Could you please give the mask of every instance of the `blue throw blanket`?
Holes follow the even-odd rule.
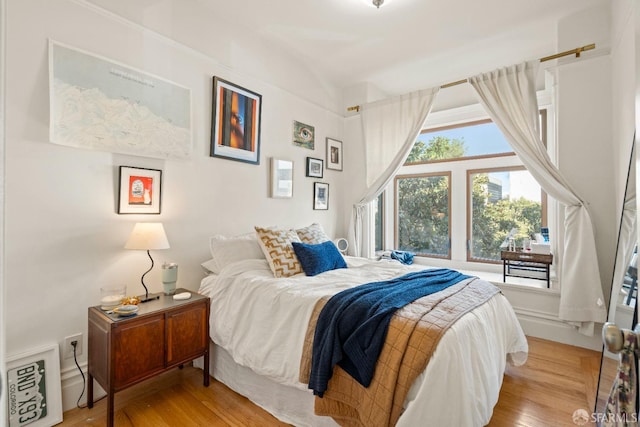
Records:
[[[384,343],[391,318],[396,310],[422,297],[435,293],[470,277],[449,269],[432,269],[410,273],[388,281],[369,283],[343,291],[335,295],[328,301],[318,317],[313,343],[312,362],[309,385],[315,394],[322,398],[336,363],[362,385],[368,387],[373,377],[376,363]]]

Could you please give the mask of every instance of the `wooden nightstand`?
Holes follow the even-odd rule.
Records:
[[[97,306],[88,308],[88,359],[87,404],[88,408],[93,408],[93,378],[107,391],[107,426],[112,427],[114,419],[114,393],[204,355],[203,385],[209,386],[209,322],[210,302],[209,298],[192,292],[191,298],[187,300],[177,301],[170,296],[161,296],[159,300],[139,304],[139,312],[131,317],[120,317],[115,314],[107,314]],[[178,289],[176,293],[185,292],[185,289]]]

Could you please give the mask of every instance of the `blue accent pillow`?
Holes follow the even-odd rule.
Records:
[[[292,242],[293,249],[304,271],[307,276],[314,276],[326,271],[342,268],[347,268],[346,262],[333,242],[327,241],[319,244],[308,244],[296,242]]]

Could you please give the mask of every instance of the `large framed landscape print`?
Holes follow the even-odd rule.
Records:
[[[160,77],[105,57],[49,40],[50,141],[57,144],[79,148],[165,159],[188,159],[191,154],[191,93],[190,89]]]
[[[218,157],[255,164],[259,164],[260,158],[260,131],[261,109],[261,95],[220,78],[213,77],[213,86],[212,130],[210,156]]]

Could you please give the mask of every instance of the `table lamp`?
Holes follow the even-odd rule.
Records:
[[[125,249],[146,250],[151,262],[151,267],[141,276],[141,283],[145,290],[145,295],[140,297],[141,302],[159,299],[159,294],[149,296],[148,289],[144,282],[144,277],[154,268],[154,261],[150,254],[150,250],[168,249],[170,246],[162,224],[163,223],[136,223],[125,245]]]

